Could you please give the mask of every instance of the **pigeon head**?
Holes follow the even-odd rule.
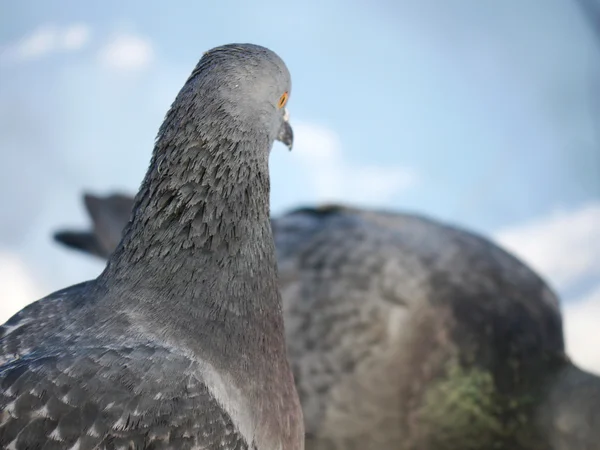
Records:
[[[181,112],[179,115],[187,114],[193,122],[214,125],[202,128],[208,132],[226,136],[233,140],[244,140],[244,135],[260,136],[266,139],[270,145],[275,140],[281,141],[291,150],[293,143],[293,131],[288,121],[289,117],[286,107],[291,91],[291,77],[286,65],[277,54],[261,46],[250,44],[230,44],[211,49],[205,53],[191,74],[174,103]],[[208,135],[206,140],[212,140],[220,136]],[[168,125],[174,121],[166,121]]]

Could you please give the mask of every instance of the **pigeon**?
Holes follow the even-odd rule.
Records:
[[[542,278],[515,257],[478,234],[418,214],[362,209],[341,205],[326,205],[315,208],[300,208],[272,221],[277,252],[289,354],[304,412],[307,435],[306,448],[457,450],[471,449],[552,450],[597,450],[600,439],[600,378],[576,367],[565,353],[559,298]]]
[[[0,447],[4,449],[212,449],[301,450],[305,446],[302,413],[287,359],[274,243],[269,220],[269,154],[276,138],[291,146],[293,136],[286,107],[292,85],[285,63],[273,51],[253,44],[229,44],[205,52],[176,98],[160,127],[149,168],[133,203],[132,218],[103,272],[95,279],[56,292],[24,308],[0,327]]]
[[[298,208],[271,220],[276,246],[288,350],[305,419],[306,449],[413,449],[460,450],[466,449],[595,450],[600,439],[600,379],[574,365],[565,354],[559,300],[548,284],[525,264],[482,236],[419,214],[355,208],[336,204]],[[87,237],[72,245],[63,239],[67,231],[55,235],[57,241],[86,253],[94,253],[83,243],[117,239],[129,217],[125,213],[103,237],[95,231],[80,233]],[[94,209],[115,217],[116,204],[111,197],[88,195],[95,199]],[[101,254],[108,255],[114,250],[104,246]]]

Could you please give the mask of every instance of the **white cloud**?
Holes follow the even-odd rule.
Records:
[[[524,224],[508,228],[495,234],[495,239],[502,245],[523,259],[560,289],[569,288],[577,283],[593,277],[600,277],[600,203],[592,203],[580,208],[568,211],[562,210],[556,211],[549,216],[536,219]]]
[[[0,324],[2,324],[18,311],[31,302],[41,298],[41,291],[34,281],[26,266],[20,258],[13,254],[4,252],[0,254],[0,300]]]
[[[90,36],[90,32],[89,28],[85,25],[81,24],[77,24],[70,27],[65,30],[62,36],[62,45],[64,49],[73,50],[77,50],[82,48],[86,45],[88,41]]]
[[[107,67],[114,70],[126,72],[138,71],[148,67],[154,58],[154,51],[151,42],[146,38],[131,34],[120,34],[115,36],[100,50],[99,57],[101,63]]]
[[[294,150],[291,155],[307,168],[307,172],[312,178],[317,202],[350,201],[355,204],[361,203],[373,205],[385,203],[400,192],[414,185],[417,180],[416,173],[406,167],[392,166],[376,166],[372,165],[354,166],[347,163],[342,152],[340,140],[336,133],[329,129],[318,125],[302,123],[295,123],[294,128]]]
[[[64,52],[70,52],[80,50],[88,44],[90,38],[91,32],[90,28],[84,24],[79,23],[63,27],[59,27],[51,25],[45,25],[38,28],[15,43],[5,46],[2,50],[1,58],[3,62],[20,62],[37,59],[53,53]]]
[[[564,309],[564,327],[567,352],[576,364],[587,370],[600,375],[600,348],[597,343],[600,342],[600,284],[594,290],[579,301],[568,304]]]

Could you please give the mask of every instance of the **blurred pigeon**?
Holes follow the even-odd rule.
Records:
[[[108,258],[119,243],[126,225],[131,215],[134,203],[134,198],[126,195],[116,194],[103,198],[90,194],[84,194],[84,204],[88,213],[92,219],[94,228],[92,232],[72,232],[68,231],[56,233],[54,238],[69,247],[79,249],[104,259]]]
[[[150,166],[134,203],[133,214],[120,243],[99,278],[58,291],[20,311],[0,328],[0,447],[4,449],[303,449],[303,420],[286,354],[280,296],[277,285],[275,249],[269,222],[269,153],[275,139],[292,135],[284,108],[290,91],[290,76],[282,59],[266,48],[248,44],[232,44],[210,50],[201,59],[177,97],[160,128]]]
[[[478,449],[577,450],[596,449],[600,438],[600,379],[575,367],[565,355],[558,298],[537,275],[517,259],[482,237],[422,216],[332,206],[299,209],[271,220],[276,244],[289,355],[303,409],[307,434],[306,449],[421,449],[452,450]],[[121,230],[116,226],[103,232],[114,234],[110,239],[88,232],[88,241],[118,240]],[[104,211],[113,209],[111,197],[92,196]],[[121,215],[121,227],[128,221],[128,214]],[[103,254],[110,254],[112,247],[102,247]],[[82,245],[75,246],[81,250],[94,253]]]
[[[333,205],[320,208],[302,208],[272,221],[277,250],[288,350],[304,412],[307,435],[306,448],[462,450],[468,449],[589,450],[600,448],[600,378],[576,368],[565,354],[559,300],[543,280],[516,258],[478,235],[417,215],[365,210]]]

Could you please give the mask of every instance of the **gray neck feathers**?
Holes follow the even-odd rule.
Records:
[[[209,143],[200,139],[174,146],[157,144],[153,161],[135,201],[132,218],[125,232],[123,241],[109,263],[120,267],[125,263],[129,271],[139,266],[146,274],[150,267],[159,264],[160,272],[169,271],[165,263],[174,264],[173,269],[178,270],[177,263],[182,263],[186,256],[193,256],[196,262],[192,265],[203,271],[211,264],[222,268],[241,258],[264,258],[272,249],[271,236],[264,233],[269,224],[269,183],[267,151],[263,160],[244,158],[244,154],[254,155],[257,143],[221,141],[216,143]]]
[[[191,101],[177,102],[190,93],[184,88],[168,114],[158,136],[150,166],[135,201],[131,220],[120,243],[98,281],[110,276],[113,301],[126,309],[143,315],[160,334],[180,341],[203,342],[203,352],[213,349],[215,355],[257,351],[284,352],[281,300],[277,286],[276,259],[269,218],[269,189],[268,156],[274,139],[256,129],[245,128],[221,108],[195,108]]]

